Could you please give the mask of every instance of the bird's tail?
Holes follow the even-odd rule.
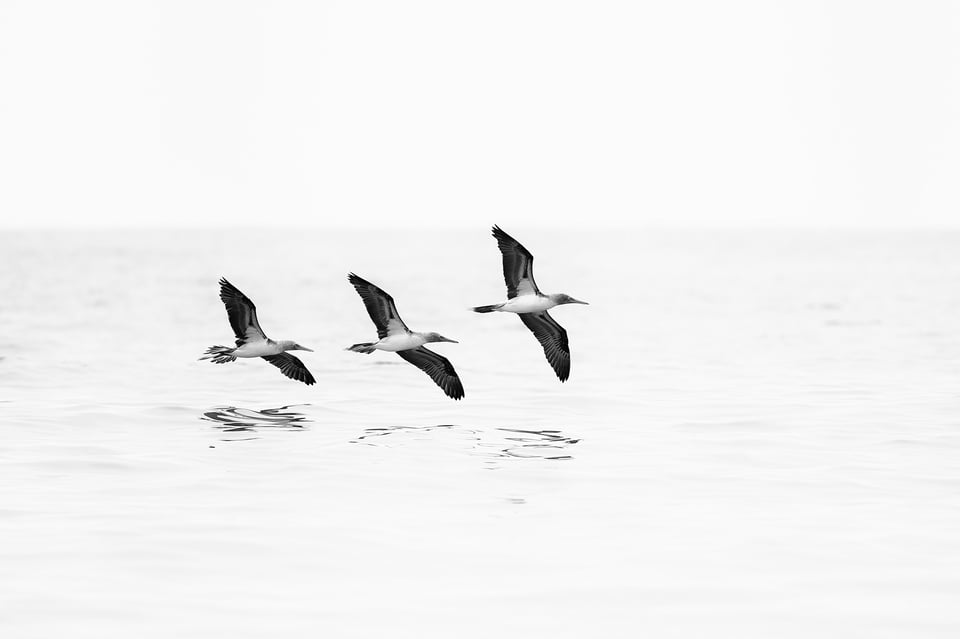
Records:
[[[231,354],[236,349],[223,346],[211,346],[206,350],[205,355],[197,361],[210,360],[214,363],[220,364],[235,361],[237,358]]]
[[[497,310],[502,307],[502,304],[495,304],[493,305],[489,305],[474,307],[471,309],[475,312],[480,313],[488,313],[493,312]]]
[[[346,349],[346,350],[360,353],[369,354],[375,351],[374,343],[359,343],[351,346]]]

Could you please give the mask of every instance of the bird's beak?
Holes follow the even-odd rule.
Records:
[[[301,350],[310,352],[314,352],[313,349],[308,348],[301,346],[298,345],[297,349],[295,350]]]
[[[454,340],[441,336],[440,341],[454,343],[459,343],[458,341]]]
[[[572,302],[573,303],[588,305],[590,304],[587,302],[574,299]]]

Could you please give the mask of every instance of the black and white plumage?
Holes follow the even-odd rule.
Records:
[[[567,333],[565,329],[556,322],[548,312],[544,311],[537,313],[522,313],[518,315],[524,324],[534,335],[542,347],[546,358],[562,383],[569,378],[570,368],[570,353]]]
[[[446,395],[456,400],[462,399],[464,395],[462,384],[453,366],[449,360],[435,352],[421,346],[419,348],[397,351],[399,356],[423,371],[444,391]]]
[[[570,366],[570,354],[567,333],[546,311],[556,306],[566,304],[588,304],[564,294],[543,294],[538,288],[533,275],[533,255],[521,244],[497,226],[491,229],[502,255],[503,275],[507,290],[507,301],[499,304],[474,307],[474,311],[479,313],[502,312],[516,313],[542,346],[545,356],[562,383],[569,378]]]
[[[348,279],[362,299],[370,317],[376,327],[380,339],[386,338],[390,335],[403,335],[412,333],[400,317],[393,298],[383,290],[353,273],[349,273]]]
[[[300,359],[288,353],[284,352],[279,354],[261,357],[266,361],[277,368],[288,378],[305,383],[307,385],[311,385],[315,384],[315,379]]]
[[[208,360],[220,364],[234,361],[238,358],[249,358],[260,357],[279,369],[287,377],[311,386],[316,381],[301,360],[285,351],[297,350],[312,351],[291,340],[272,340],[266,336],[259,324],[256,308],[251,300],[225,278],[220,278],[220,297],[226,308],[229,320],[236,337],[236,347],[214,346],[208,348],[201,360]]]
[[[534,259],[532,254],[516,240],[503,231],[498,226],[494,226],[492,231],[502,255],[503,274],[508,293],[508,300],[520,296],[541,295],[533,276],[532,268]]]
[[[378,350],[395,352],[402,358],[425,372],[452,399],[458,400],[464,397],[463,386],[452,364],[444,357],[425,348],[424,344],[434,342],[456,342],[435,332],[425,333],[411,331],[400,317],[393,299],[390,295],[375,285],[350,272],[348,279],[362,299],[369,315],[377,329],[379,340],[374,342],[354,344],[346,350],[368,354]]]

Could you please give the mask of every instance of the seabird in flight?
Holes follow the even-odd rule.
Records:
[[[464,397],[463,386],[453,366],[447,359],[436,353],[425,348],[424,344],[432,342],[457,342],[435,332],[423,333],[411,331],[399,316],[393,298],[382,289],[350,272],[348,279],[360,295],[371,319],[377,328],[379,340],[375,342],[354,344],[346,350],[367,354],[380,350],[395,352],[403,359],[424,371],[452,399],[458,400]]]
[[[313,351],[291,340],[272,340],[266,337],[258,322],[255,304],[238,289],[224,278],[220,278],[220,297],[226,307],[230,323],[236,336],[236,348],[221,346],[211,346],[200,360],[210,360],[214,363],[220,364],[234,361],[238,358],[246,358],[261,357],[271,364],[279,368],[285,376],[312,386],[316,381],[301,360],[285,351],[298,350]]]
[[[568,380],[570,368],[570,354],[567,333],[546,311],[561,304],[588,304],[561,293],[544,295],[538,288],[532,275],[533,256],[527,249],[497,226],[491,229],[503,257],[503,271],[509,299],[501,304],[473,307],[474,312],[487,313],[496,311],[516,313],[542,346],[546,357],[561,382]]]

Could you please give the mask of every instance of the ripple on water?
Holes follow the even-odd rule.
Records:
[[[285,406],[261,410],[257,410],[229,406],[231,407],[218,407],[205,412],[200,419],[214,423],[214,427],[226,433],[256,432],[264,429],[281,430],[301,430],[310,422],[304,414],[291,410],[292,406]],[[257,439],[254,437],[246,439]]]
[[[521,457],[529,457],[555,460],[566,459],[573,459],[572,455],[565,454],[568,447],[579,442],[581,440],[568,437],[558,430],[529,430],[501,428],[497,430],[512,434],[504,437],[513,444],[502,451],[506,456]]]
[[[430,426],[395,426],[367,428],[353,443],[375,446],[390,447],[406,446],[425,441],[436,443],[436,435],[443,433],[448,441],[459,442],[472,453],[487,457],[500,458],[519,458],[549,460],[560,460],[573,459],[568,448],[579,442],[579,439],[566,436],[559,430],[552,429],[534,430],[507,428],[474,428],[451,424],[441,424]]]

